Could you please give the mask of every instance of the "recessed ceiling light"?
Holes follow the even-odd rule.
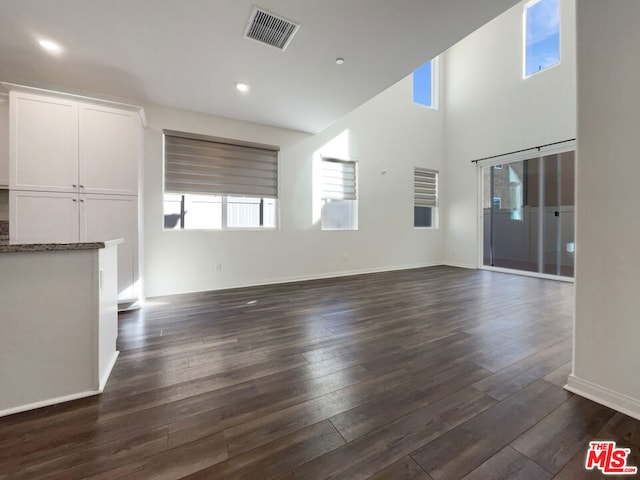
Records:
[[[57,43],[50,40],[44,39],[43,39],[38,42],[40,46],[49,52],[52,53],[56,54],[61,52],[62,51],[62,47],[58,44]]]
[[[339,57],[339,59],[338,57],[335,61],[335,63],[338,65],[343,65],[345,62],[344,58]]]
[[[250,88],[248,84],[244,83],[237,83],[236,85],[236,89],[241,92],[244,93],[248,92]]]

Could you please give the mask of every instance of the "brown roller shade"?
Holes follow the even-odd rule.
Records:
[[[233,143],[229,140],[192,134],[165,131],[164,140],[165,172],[165,193],[224,195],[269,198],[278,198],[278,149],[274,147],[245,143]]]

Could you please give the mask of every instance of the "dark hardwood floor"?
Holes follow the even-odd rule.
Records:
[[[445,267],[421,269],[152,299],[142,311],[121,314],[119,344],[121,355],[103,395],[0,419],[0,479],[241,479],[276,480],[354,479],[397,480],[578,479],[601,478],[583,467],[589,440],[613,440],[632,449],[629,465],[640,465],[640,422],[562,390],[570,369],[573,301],[573,285],[518,276]]]

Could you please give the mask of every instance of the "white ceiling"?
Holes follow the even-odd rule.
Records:
[[[0,79],[39,86],[120,98],[139,103],[152,103],[309,132],[316,132],[406,76],[418,66],[446,49],[514,4],[517,0],[136,0],[0,0]],[[254,4],[302,25],[287,50],[283,52],[244,38],[243,33]],[[43,37],[63,45],[64,52],[56,57],[47,53],[36,43]],[[252,85],[249,94],[243,96],[233,88],[238,81]],[[335,65],[337,56],[345,59],[345,65]]]

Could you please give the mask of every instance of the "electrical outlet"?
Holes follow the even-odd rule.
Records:
[[[215,270],[219,272],[223,271],[222,270],[222,265],[223,264],[219,263],[215,265]]]

